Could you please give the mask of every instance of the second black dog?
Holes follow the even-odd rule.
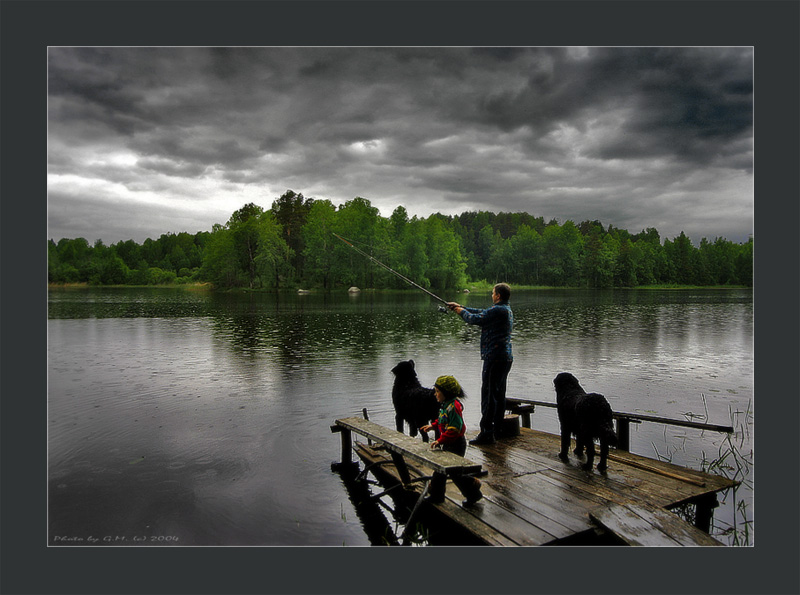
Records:
[[[571,436],[575,434],[577,446],[574,453],[579,456],[586,450],[587,462],[581,467],[587,471],[591,470],[595,454],[594,439],[600,439],[600,458],[597,468],[602,471],[606,470],[609,445],[616,446],[617,439],[613,426],[612,409],[603,395],[596,393],[587,394],[573,374],[562,372],[553,380],[556,393],[558,417],[561,429],[561,449],[558,457],[567,462]]]
[[[398,363],[392,370],[395,377],[392,392],[392,399],[395,411],[396,430],[400,432],[404,432],[404,421],[410,426],[410,436],[416,436],[420,427],[427,425],[439,416],[439,404],[435,396],[433,388],[422,387],[415,370],[414,360],[406,360]],[[422,431],[422,441],[428,442],[428,434]]]

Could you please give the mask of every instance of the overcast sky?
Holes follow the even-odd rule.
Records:
[[[753,229],[753,51],[746,48],[52,48],[48,51],[48,237],[54,239],[80,237],[109,244],[129,239],[139,242],[168,233],[208,231],[249,201],[266,208],[288,189],[338,205],[357,196],[367,198],[387,218],[399,204],[422,218],[436,212],[454,215],[470,210],[523,211],[558,222],[596,220],[635,232],[654,226],[665,240],[685,231],[696,244],[703,237],[745,242]]]

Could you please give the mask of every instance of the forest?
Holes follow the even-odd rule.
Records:
[[[589,288],[625,288],[656,285],[753,286],[753,238],[740,245],[719,237],[711,241],[705,238],[696,247],[683,232],[676,238],[662,240],[657,229],[648,228],[636,234],[596,221],[550,221],[525,213],[466,212],[452,217],[436,213],[426,218],[410,217],[404,207],[399,205],[387,219],[365,198],[357,197],[337,207],[329,200],[308,198],[289,189],[266,210],[250,202],[233,213],[225,224],[215,223],[210,231],[167,233],[139,244],[131,239],[106,246],[100,239],[91,244],[84,238],[48,240],[48,280],[52,284],[145,285],[208,283],[219,289],[333,289],[343,287],[390,289],[409,287],[402,280],[364,257],[333,234],[338,234],[371,256],[422,286],[433,289],[462,289],[470,283],[505,281],[514,285]]]

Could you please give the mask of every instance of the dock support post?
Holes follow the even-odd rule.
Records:
[[[617,420],[617,438],[618,442],[617,449],[628,452],[630,451],[630,420],[619,418]]]
[[[443,473],[435,472],[430,482],[430,493],[429,500],[434,503],[440,503],[444,501],[445,497],[445,493],[447,476]]]
[[[713,509],[719,506],[716,493],[709,493],[697,499],[696,504],[695,519],[694,526],[707,533],[710,533],[711,520],[713,516]]]
[[[531,404],[523,404],[513,403],[507,410],[515,414],[519,415],[521,427],[531,429],[531,414],[535,411],[535,406]]]
[[[399,474],[404,485],[410,483],[411,479],[409,471],[403,456],[395,452],[391,452],[391,456]]]
[[[340,462],[335,462],[331,464],[332,471],[351,472],[358,470],[358,462],[352,460],[352,431],[337,425],[331,427],[331,432],[337,432],[341,434],[341,458]]]
[[[341,430],[341,462],[343,465],[352,461],[352,432],[349,430]]]
[[[367,408],[363,408],[362,411],[363,418],[366,420],[369,420],[369,417]],[[369,446],[372,446],[372,440],[368,438],[367,442]]]

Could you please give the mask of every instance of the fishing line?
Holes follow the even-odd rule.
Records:
[[[444,304],[448,304],[445,300],[429,291],[383,263],[376,259],[374,257],[353,245],[352,243],[341,236],[332,232],[334,236],[342,241],[360,254],[366,257],[376,264],[387,270],[409,284],[419,289],[440,302]],[[441,312],[447,310],[440,307]]]

